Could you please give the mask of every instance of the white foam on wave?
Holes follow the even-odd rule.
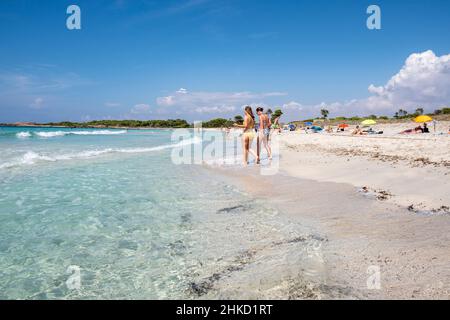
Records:
[[[78,135],[115,135],[126,134],[127,132],[127,130],[97,130],[95,131],[75,131],[71,132],[71,134]]]
[[[26,138],[31,137],[31,133],[29,132],[20,132],[15,135],[19,138]]]
[[[34,132],[34,134],[40,137],[48,138],[69,135],[116,135],[125,134],[128,132],[125,130],[95,130],[93,131],[44,131]]]
[[[31,165],[35,163],[39,160],[46,161],[57,161],[53,158],[48,156],[38,154],[38,153],[31,151],[27,151],[23,156],[12,162],[10,162],[4,163],[0,165],[0,169],[16,167],[16,166],[27,165]]]
[[[22,157],[18,158],[14,161],[0,164],[0,169],[5,169],[27,165],[32,165],[41,162],[52,162],[68,160],[86,159],[93,158],[103,155],[113,153],[125,153],[129,154],[136,153],[146,153],[158,151],[201,143],[201,139],[195,137],[195,138],[183,140],[177,143],[145,148],[146,147],[134,148],[108,148],[97,150],[87,150],[74,153],[70,153],[57,155],[47,155],[41,154],[31,151],[26,152]]]
[[[40,137],[50,138],[51,137],[63,136],[70,133],[62,131],[54,131],[52,132],[35,132],[34,134]]]

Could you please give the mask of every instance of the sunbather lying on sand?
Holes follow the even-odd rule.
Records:
[[[362,132],[369,134],[383,134],[383,131],[377,131],[372,128],[367,129],[369,130],[365,130]]]
[[[359,126],[359,124],[352,133],[352,135],[365,135],[368,133],[363,132]]]
[[[420,126],[417,127],[413,129],[408,129],[401,132],[399,133],[402,134],[412,134],[423,133],[424,131],[424,129]]]

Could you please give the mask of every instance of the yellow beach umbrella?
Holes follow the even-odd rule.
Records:
[[[422,115],[417,117],[413,120],[417,123],[422,123],[431,122],[433,119],[430,117],[426,115]]]
[[[375,125],[377,122],[375,120],[371,119],[367,119],[363,121],[362,120],[361,125]]]

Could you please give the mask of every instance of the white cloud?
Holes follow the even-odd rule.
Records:
[[[171,106],[175,104],[175,100],[173,96],[167,96],[165,97],[159,97],[156,99],[157,105],[162,106]]]
[[[234,106],[222,106],[220,107],[217,106],[213,107],[199,107],[195,109],[195,112],[200,113],[227,113],[232,112],[236,110],[236,107]]]
[[[448,103],[450,100],[450,54],[437,57],[433,51],[429,50],[424,52],[411,54],[407,59],[404,65],[399,72],[392,77],[385,85],[381,86],[370,85],[368,89],[372,96],[363,101],[366,107],[371,110],[401,107],[406,108],[415,108],[420,106],[429,108]]]
[[[42,108],[44,103],[44,99],[40,97],[38,97],[33,100],[33,101],[30,105],[29,104],[30,108],[36,109],[40,109]]]
[[[315,105],[302,105],[298,103],[299,107],[302,107],[302,113],[306,118],[320,115],[320,109],[324,108],[330,110],[330,116],[350,116],[355,115],[364,116],[372,114],[391,116],[400,108],[412,111],[419,107],[425,108],[425,110],[432,111],[439,108],[444,105],[448,105],[450,101],[450,54],[437,57],[433,51],[429,50],[424,52],[411,54],[406,60],[400,71],[388,80],[386,84],[379,86],[371,85],[367,88],[370,94],[367,98],[342,102],[327,103],[323,102]],[[296,105],[291,102],[282,106],[289,112],[290,107]]]
[[[169,95],[157,98],[156,101],[158,107],[155,111],[155,114],[162,115],[169,117],[175,115],[195,120],[209,119],[220,115],[222,117],[230,117],[234,116],[236,112],[241,113],[241,105],[252,105],[250,101],[260,101],[262,102],[254,105],[264,105],[263,100],[268,99],[268,100],[287,95],[285,93],[279,92],[256,93],[247,91],[235,92],[217,92],[195,91],[190,91],[184,88],[181,88]]]
[[[138,104],[136,105],[129,111],[133,114],[141,114],[150,113],[151,111],[150,105],[146,104]]]
[[[303,110],[303,108],[302,104],[299,103],[294,101],[290,101],[290,102],[283,104],[282,107],[283,110],[294,110],[299,111]]]
[[[235,110],[243,104],[248,104],[250,101],[274,97],[284,96],[287,94],[280,92],[254,93],[246,91],[240,92],[206,92],[202,91],[196,92],[191,92],[184,88],[181,88],[170,95],[162,97],[158,97],[156,100],[157,105],[161,107],[173,107],[184,112],[195,112],[199,113],[204,112],[212,113],[216,110],[221,113],[230,112]]]

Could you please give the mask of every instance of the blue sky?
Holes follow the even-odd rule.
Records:
[[[343,115],[392,114],[401,107],[411,109],[421,106],[431,110],[450,103],[450,0],[399,0],[381,1],[347,0],[290,1],[216,0],[146,0],[50,1],[1,0],[0,9],[0,122],[31,121],[46,121],[135,118],[142,119],[184,118],[194,120],[233,116],[242,113],[242,105],[249,104],[274,108],[278,106],[286,110],[286,118],[297,119],[315,116],[322,107],[328,108],[333,116]],[[366,26],[366,8],[373,3],[379,5],[382,13],[382,30],[369,30]],[[74,3],[81,8],[82,29],[69,31],[66,27],[66,8]]]

